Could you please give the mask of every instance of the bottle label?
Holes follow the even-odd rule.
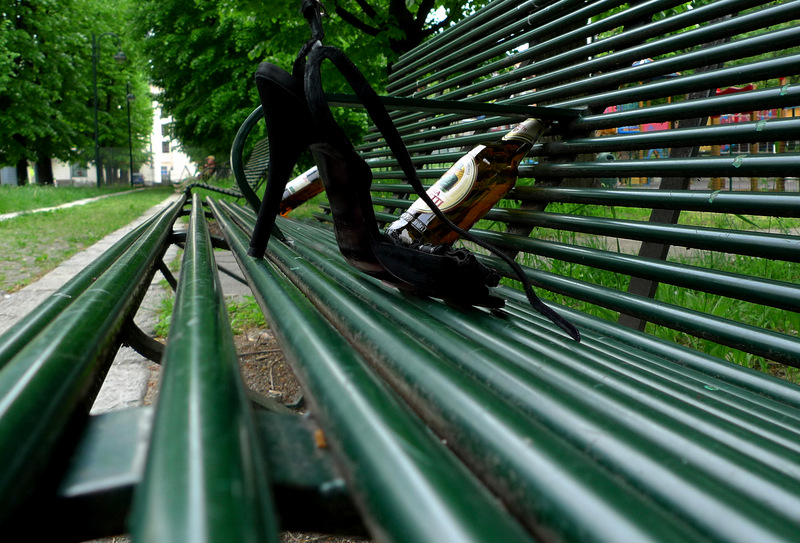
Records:
[[[504,141],[513,140],[523,141],[532,144],[536,142],[544,131],[545,127],[543,123],[537,119],[528,119],[514,128],[502,138]]]
[[[463,156],[427,191],[428,195],[441,211],[446,211],[454,207],[464,200],[471,191],[477,176],[477,164],[473,155],[478,153],[485,146],[478,146],[469,153]],[[408,213],[432,213],[431,209],[419,198],[409,208]]]
[[[309,185],[319,178],[319,173],[317,167],[315,166],[292,180],[286,185],[282,199],[286,199],[297,192]]]

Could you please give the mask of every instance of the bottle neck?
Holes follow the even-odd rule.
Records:
[[[547,127],[544,122],[535,118],[529,118],[524,121],[515,127],[503,137],[503,141],[517,141],[527,143],[531,146],[539,139]]]

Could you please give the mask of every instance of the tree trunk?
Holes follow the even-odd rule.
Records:
[[[16,163],[17,182],[18,186],[23,186],[27,184],[28,180],[28,164],[26,159],[21,159]]]
[[[37,164],[38,182],[42,185],[54,185],[54,181],[52,163],[52,159],[48,156],[37,156]]]

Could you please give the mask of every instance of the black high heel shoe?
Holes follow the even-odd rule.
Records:
[[[260,207],[248,254],[257,257],[263,256],[275,224],[284,188],[296,161],[304,149],[309,148],[317,163],[331,207],[337,244],[345,259],[356,268],[401,289],[465,304],[502,308],[503,300],[490,294],[487,287],[498,285],[499,275],[478,262],[472,254],[462,249],[437,248],[438,253],[428,253],[395,244],[389,237],[379,232],[369,193],[372,177],[371,171],[327,111],[328,118],[322,123],[312,116],[303,92],[303,85],[295,76],[272,64],[262,63],[256,74],[256,83],[265,113],[272,160],[270,166],[264,199]]]
[[[500,275],[481,264],[470,251],[442,246],[421,250],[396,243],[378,230],[369,193],[372,177],[371,169],[358,154],[331,114],[322,85],[320,69],[323,61],[329,59],[344,76],[365,107],[396,157],[413,188],[434,213],[462,237],[489,250],[504,260],[521,280],[531,305],[579,342],[581,336],[575,326],[538,299],[519,265],[510,257],[458,227],[446,218],[426,193],[405,147],[380,99],[355,65],[338,49],[322,45],[319,3],[315,0],[305,0],[302,9],[312,29],[312,38],[301,51],[291,74],[271,64],[261,64],[255,76],[266,120],[272,158],[265,196],[260,208],[249,251],[250,256],[263,257],[278,211],[278,206],[293,166],[303,149],[310,148],[318,166],[331,207],[337,243],[343,255],[354,267],[397,287],[462,305],[478,305],[496,308],[504,306],[503,299],[491,295],[488,288],[498,285]]]

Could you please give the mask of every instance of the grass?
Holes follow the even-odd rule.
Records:
[[[735,314],[735,320],[758,327],[797,336],[800,331],[800,314],[663,283],[657,291],[656,300],[724,318]],[[669,261],[721,271],[794,283],[800,282],[800,265],[795,263],[708,251],[677,251],[670,252]],[[771,373],[795,382],[800,382],[800,370],[775,364],[760,357],[723,346],[662,326],[649,323],[645,331],[654,335],[745,366]],[[800,229],[800,220],[796,219],[727,215],[713,213],[683,212],[679,224],[732,230],[765,231],[788,233]],[[534,255],[523,255],[520,261],[525,265],[625,292],[631,279],[625,275]],[[600,249],[621,250],[632,253],[639,245],[626,246],[614,238],[607,240],[602,237],[548,229],[538,229],[536,235],[541,238]],[[648,220],[650,211],[645,209],[615,208],[569,204],[552,204],[547,211],[633,220]],[[605,319],[615,321],[619,314],[609,309],[561,295],[549,295],[552,300]],[[484,221],[481,227],[498,228],[505,225],[493,225]]]
[[[0,185],[0,214],[52,207],[69,202],[130,190],[127,186],[115,186],[99,188],[93,187],[62,187],[35,185],[26,185],[21,187],[6,185]]]
[[[40,213],[28,214],[0,222],[0,292],[14,292],[42,276],[76,253],[98,241],[108,234],[130,223],[151,207],[161,202],[173,192],[171,188],[131,192],[114,198],[103,199],[81,206]],[[65,202],[51,195],[48,198],[48,205]],[[14,199],[18,198],[21,193],[15,193]],[[66,189],[57,187],[54,192]],[[27,187],[11,187],[15,190]],[[35,194],[35,190],[26,194]],[[70,197],[66,194],[60,198]]]

